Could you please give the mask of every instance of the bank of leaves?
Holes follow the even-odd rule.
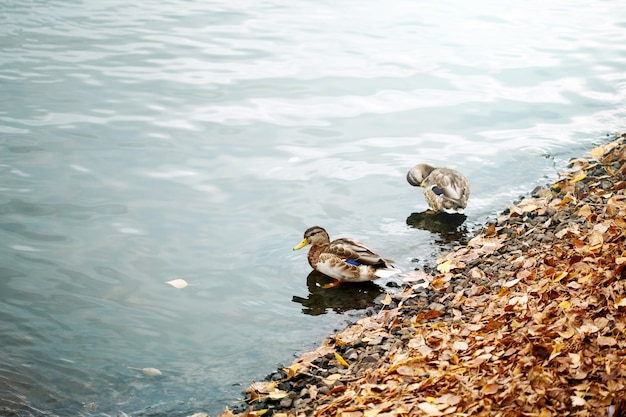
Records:
[[[439,260],[435,274],[418,273],[407,279],[409,286],[376,316],[363,318],[358,323],[335,335],[315,352],[311,352],[284,369],[283,382],[300,380],[298,396],[307,398],[302,407],[253,408],[263,398],[285,399],[290,393],[280,388],[280,381],[267,381],[248,388],[248,401],[252,406],[245,415],[370,417],[419,415],[430,416],[626,416],[626,234],[626,148],[623,136],[593,150],[590,158],[571,161],[570,168],[553,186],[541,189],[514,205],[465,246]],[[438,293],[436,309],[410,303],[414,295],[409,284],[417,278],[428,282],[430,291]],[[342,356],[350,346],[364,350],[390,340],[374,362],[365,366],[359,354],[351,360]],[[450,286],[457,278],[475,282],[468,289]],[[313,372],[322,363],[338,372]]]

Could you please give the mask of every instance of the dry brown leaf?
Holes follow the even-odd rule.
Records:
[[[462,341],[456,340],[458,341],[454,341],[452,345],[452,349],[456,351],[464,351],[468,349],[469,347],[468,343],[464,341]]]
[[[471,368],[474,367],[478,367],[490,359],[493,355],[489,353],[487,353],[479,356],[465,363],[466,366]]]
[[[342,377],[342,375],[338,373],[334,373],[336,374],[332,374],[322,380],[327,385],[332,385],[338,380]]]
[[[579,330],[584,334],[586,334],[595,333],[599,331],[599,329],[596,325],[591,322],[585,322],[584,324],[580,326]]]
[[[522,280],[521,276],[520,278],[518,278],[508,281],[507,282],[503,284],[503,287],[509,288],[512,287],[518,283]]]
[[[614,304],[615,307],[617,308],[622,307],[626,307],[626,297],[622,297],[624,298],[619,298]]]
[[[575,335],[576,333],[574,329],[570,328],[566,329],[568,330],[562,331],[558,331],[558,334],[564,339],[568,339]]]
[[[597,146],[590,151],[590,155],[594,158],[598,159],[604,156],[605,152],[604,148],[601,146]]]
[[[391,304],[392,300],[391,294],[387,293],[383,300],[380,301],[382,305],[387,306]]]
[[[249,388],[249,389],[261,394],[268,394],[273,391],[277,388],[277,386],[276,382],[272,381],[271,382],[265,381],[261,381],[263,382],[253,382]]]
[[[285,391],[277,389],[275,389],[268,394],[269,398],[273,399],[274,400],[278,400],[284,398],[288,396],[288,393]]]
[[[597,340],[598,345],[601,346],[613,346],[617,345],[617,341],[614,337],[600,336],[599,336]]]
[[[489,384],[484,385],[481,390],[481,393],[485,395],[491,395],[495,394],[500,390],[501,386],[497,384],[493,383],[489,383]]]
[[[428,415],[429,416],[440,416],[444,415],[436,406],[430,403],[426,402],[422,402],[418,404],[418,408]]]
[[[227,407],[225,410],[218,415],[218,417],[235,417],[235,416]]]
[[[414,374],[414,372],[412,368],[406,365],[402,365],[397,368],[395,372],[400,375],[405,376],[413,376]]]

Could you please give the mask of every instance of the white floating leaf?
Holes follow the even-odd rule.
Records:
[[[159,369],[155,368],[148,367],[144,368],[137,368],[128,366],[129,369],[136,370],[143,372],[145,375],[150,376],[159,376],[163,375],[162,373]]]
[[[183,279],[173,279],[175,280],[167,281],[166,283],[178,289],[181,289],[186,287],[189,285],[188,282]]]

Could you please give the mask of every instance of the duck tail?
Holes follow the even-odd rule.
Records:
[[[392,265],[391,265],[384,268],[377,269],[374,274],[378,277],[381,278],[387,278],[393,276],[402,272],[400,269]]]

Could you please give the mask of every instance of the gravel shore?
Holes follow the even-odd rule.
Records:
[[[377,311],[329,338],[316,350],[303,355],[290,366],[277,370],[263,381],[253,383],[245,392],[245,404],[225,411],[220,416],[326,416],[359,417],[420,415],[427,416],[612,416],[626,417],[626,249],[624,245],[626,234],[626,134],[592,150],[590,157],[573,160],[555,184],[538,189],[500,214],[495,222],[486,226],[469,243],[438,259],[436,269],[414,271],[404,278],[403,287],[382,297]]]

